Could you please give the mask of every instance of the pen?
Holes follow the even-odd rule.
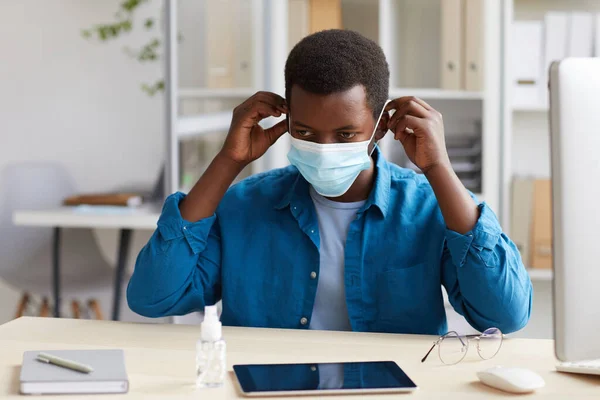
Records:
[[[69,360],[56,356],[46,353],[39,353],[36,358],[38,361],[55,365],[83,373],[88,373],[93,372],[93,368],[91,366]]]

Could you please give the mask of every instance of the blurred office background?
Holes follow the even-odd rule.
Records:
[[[354,29],[381,44],[391,68],[390,96],[415,95],[423,98],[443,113],[451,162],[465,185],[495,209],[505,229],[519,246],[535,287],[535,297],[531,323],[517,336],[552,338],[550,178],[547,73],[550,62],[569,56],[600,56],[600,3],[594,0],[33,0],[0,0],[0,233],[0,323],[12,319],[19,310],[26,315],[53,315],[53,227],[92,214],[84,229],[63,228],[61,238],[61,316],[89,318],[99,317],[88,300],[97,300],[104,318],[111,318],[114,279],[123,226],[113,220],[131,220],[134,228],[128,253],[124,259],[123,289],[138,252],[150,235],[159,210],[147,203],[133,216],[117,209],[87,208],[74,214],[46,213],[44,218],[55,221],[36,228],[36,215],[25,213],[31,209],[54,211],[67,196],[86,193],[142,193],[149,204],[155,199],[150,194],[156,189],[188,191],[222,145],[233,107],[260,89],[283,93],[283,67],[290,48],[305,35],[326,28]],[[240,177],[285,165],[288,142],[283,138],[265,157],[247,168]],[[386,137],[381,145],[386,157],[401,166],[413,168],[398,143]],[[121,296],[120,320],[149,321],[130,312]],[[470,328],[447,306],[451,326],[464,332]],[[24,306],[23,293],[29,293],[30,301]]]

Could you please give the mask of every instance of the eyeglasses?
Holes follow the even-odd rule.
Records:
[[[466,335],[460,335],[454,331],[449,332],[437,339],[424,357],[421,362],[425,361],[435,347],[438,346],[438,352],[440,360],[447,365],[453,365],[458,363],[464,359],[468,350],[470,341],[473,340],[476,342],[477,350],[480,357],[485,360],[491,359],[497,354],[501,347],[503,340],[503,334],[499,329],[494,327],[486,330],[482,334]]]

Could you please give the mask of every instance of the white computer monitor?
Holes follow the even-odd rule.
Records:
[[[579,59],[573,58],[554,63],[550,70],[550,113],[552,188],[553,199],[554,327],[556,357],[562,361],[575,361],[593,359],[600,359],[600,58]]]

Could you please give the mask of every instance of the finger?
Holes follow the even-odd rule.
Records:
[[[278,111],[282,114],[287,114],[287,108],[283,106],[279,105],[274,105],[272,102],[268,101],[258,100],[256,101],[267,105],[268,106],[273,108]]]
[[[260,120],[264,119],[271,116],[279,118],[282,114],[282,113],[279,109],[269,104],[262,102],[260,102],[256,104],[256,111],[259,117],[256,121],[256,122],[260,122]]]
[[[256,124],[261,121],[261,120],[270,116],[279,117],[282,115],[282,112],[275,107],[267,103],[255,100],[255,102],[251,104],[245,104],[241,110],[242,114],[240,119],[244,125],[252,126]]]
[[[285,99],[277,94],[270,92],[265,91],[261,91],[254,94],[253,98],[272,104],[272,105],[282,109],[282,110],[287,111],[287,104]]]
[[[398,105],[397,103],[397,99],[393,100],[392,100],[387,103],[384,108],[384,112],[389,112],[389,111],[397,109]]]
[[[266,130],[265,131],[265,135],[266,134],[270,141],[271,145],[277,141],[283,134],[287,132],[288,129],[287,124],[287,120],[285,119],[276,124],[272,127]]]
[[[411,101],[415,102],[419,104],[424,108],[428,110],[433,110],[433,107],[432,107],[427,103],[423,100],[417,97],[413,96],[405,96],[397,99],[395,101],[397,104],[399,106],[404,103]]]
[[[257,92],[252,96],[247,99],[236,108],[233,112],[240,112],[243,114],[245,114],[251,110],[257,102],[263,102],[268,104],[276,108],[283,113],[287,113],[287,104],[285,104],[285,100],[279,96],[273,93],[267,92]]]
[[[393,128],[397,123],[399,119],[406,115],[411,115],[420,118],[428,118],[430,115],[430,111],[427,110],[419,104],[411,100],[401,105],[390,119],[388,122],[388,127],[393,130]]]
[[[426,131],[428,121],[425,119],[406,114],[398,120],[394,132],[395,138],[399,140],[404,135],[410,135],[412,134],[419,135],[420,132]],[[407,133],[407,130],[412,131]]]
[[[401,130],[403,131],[399,131],[396,133],[394,133],[394,139],[399,141],[403,144],[404,144],[406,139],[410,137],[411,133],[409,133],[405,130]]]

